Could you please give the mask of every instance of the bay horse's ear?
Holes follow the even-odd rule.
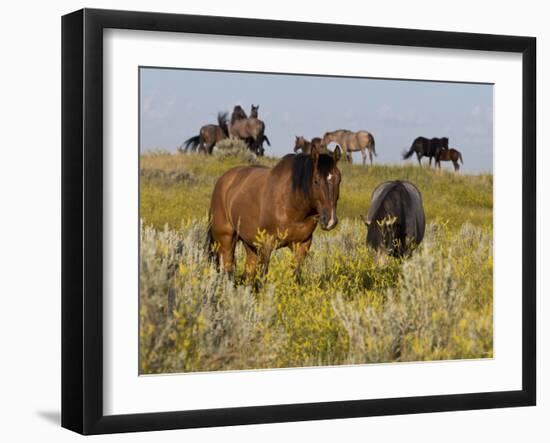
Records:
[[[318,162],[319,158],[319,150],[316,145],[311,146],[311,150],[310,154],[312,158],[314,165],[314,167],[317,167]]]
[[[341,149],[339,145],[337,145],[333,152],[333,158],[335,162],[338,162],[340,159],[342,154]]]

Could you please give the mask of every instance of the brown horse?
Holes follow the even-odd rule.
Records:
[[[199,135],[190,138],[185,141],[179,149],[186,152],[190,149],[195,152],[198,146],[199,153],[200,152],[211,154],[215,145],[220,141],[229,137],[228,130],[227,113],[218,113],[218,125],[213,124],[205,125],[200,128]],[[184,143],[185,148],[182,147]]]
[[[258,118],[258,113],[259,105],[255,106],[252,103],[251,107],[250,118]]]
[[[263,156],[265,152],[263,145],[263,141],[267,142],[268,146],[271,146],[270,142],[267,136],[264,134],[261,138],[256,141],[252,138],[247,138],[246,142],[249,147],[249,149],[259,156]],[[251,107],[250,118],[258,118],[259,105],[253,105],[252,103]]]
[[[297,269],[311,246],[313,233],[319,220],[322,229],[329,230],[335,227],[337,223],[336,209],[341,178],[337,163],[342,153],[338,146],[332,155],[320,153],[316,148],[312,149],[311,155],[299,154],[289,154],[284,157],[272,168],[260,166],[237,167],[229,170],[218,179],[211,198],[208,244],[210,254],[219,264],[220,258],[226,271],[233,274],[235,268],[234,253],[237,241],[242,240],[246,253],[245,280],[255,276],[258,265],[262,273],[267,272],[271,251],[281,247],[288,247],[294,251]]]
[[[326,146],[322,144],[322,138],[316,137],[309,141],[302,136],[296,136],[294,151],[296,154],[300,150],[305,154],[310,154],[313,147],[314,147],[321,153],[328,153]]]
[[[231,124],[233,124],[238,120],[245,119],[249,118],[244,110],[240,105],[236,105],[233,110],[231,118]]]
[[[362,130],[355,132],[343,129],[325,133],[322,141],[324,146],[327,146],[330,142],[334,142],[341,146],[345,154],[347,159],[351,164],[352,160],[351,155],[352,152],[361,151],[363,161],[363,165],[365,165],[367,156],[366,151],[368,150],[371,167],[373,162],[373,153],[376,157],[375,144],[375,140],[371,133]]]
[[[245,113],[241,106],[235,106],[232,115],[228,130],[229,132],[229,136],[246,141],[252,151],[258,153],[259,148],[264,141],[268,141],[264,135],[265,129],[265,125],[263,121],[256,118],[247,118]]]
[[[459,151],[453,148],[448,148],[450,149],[445,149],[440,151],[436,158],[436,166],[441,169],[440,161],[452,161],[454,168],[454,172],[458,171],[460,167],[458,162],[463,163],[462,155]]]

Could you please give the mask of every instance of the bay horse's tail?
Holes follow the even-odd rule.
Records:
[[[460,152],[461,151],[457,151],[459,159],[460,159],[461,164],[465,164],[463,162],[462,156]]]
[[[217,266],[219,264],[218,257],[218,255],[216,251],[215,241],[213,237],[211,220],[210,219],[208,224],[207,231],[207,235],[205,247],[206,249],[206,253],[210,261],[214,262]]]
[[[370,144],[372,147],[372,152],[373,152],[376,157],[377,155],[375,148],[375,140],[372,134],[369,131],[369,140]]]
[[[182,146],[185,145],[185,147],[184,151],[187,152],[190,148],[192,151],[196,151],[198,144],[199,146],[200,140],[200,135],[196,135],[196,136],[190,138],[183,142]]]
[[[263,141],[264,141],[269,145],[267,146],[271,146],[271,144],[268,138],[264,133],[262,136],[263,137]]]

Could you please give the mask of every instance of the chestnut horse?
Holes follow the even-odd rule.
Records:
[[[311,155],[301,154],[287,154],[272,168],[260,166],[245,166],[233,168],[222,175],[215,184],[209,212],[210,224],[208,235],[208,249],[211,256],[219,265],[220,259],[226,272],[233,273],[235,268],[234,254],[237,241],[242,241],[246,253],[245,280],[253,279],[259,266],[262,274],[267,272],[270,256],[273,250],[282,247],[289,247],[295,254],[297,269],[308,251],[312,241],[312,236],[319,220],[322,230],[332,230],[337,225],[336,207],[339,196],[341,176],[337,163],[341,155],[341,151],[338,146],[332,154],[323,154],[313,147]]]
[[[453,148],[451,148],[444,150],[440,151],[436,158],[436,166],[441,170],[441,161],[453,161],[454,170],[455,172],[459,170],[460,167],[458,161],[463,164],[463,160],[460,151]]]

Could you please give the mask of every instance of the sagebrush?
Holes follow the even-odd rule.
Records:
[[[414,167],[381,167],[343,166],[343,188],[338,206],[339,226],[332,232],[315,231],[310,254],[297,275],[291,251],[282,249],[273,254],[268,273],[255,288],[241,283],[238,277],[243,271],[244,257],[242,247],[238,246],[236,280],[230,279],[208,260],[206,248],[207,211],[211,189],[216,177],[231,167],[249,161],[234,155],[221,159],[195,155],[158,154],[141,157],[140,320],[140,373],[147,374],[178,372],[206,371],[492,357],[493,347],[492,256],[492,178],[488,176],[457,176]],[[356,214],[367,212],[371,191],[378,182],[395,176],[411,180],[422,190],[429,222],[424,241],[410,258],[377,260],[365,245],[366,229]],[[260,159],[270,166],[274,159]]]

